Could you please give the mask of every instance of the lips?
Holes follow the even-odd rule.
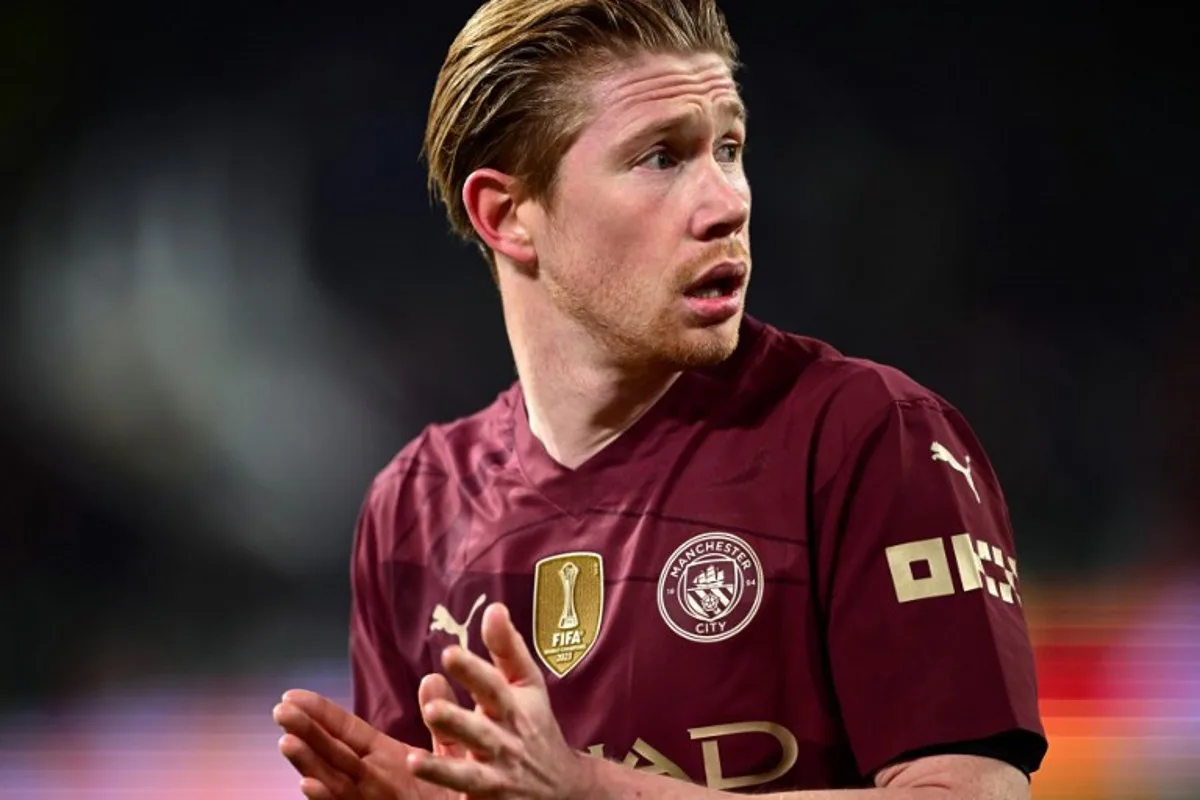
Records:
[[[730,296],[737,292],[744,284],[748,270],[744,262],[736,261],[725,261],[717,264],[707,270],[698,278],[685,288],[684,293],[690,297],[705,299]]]

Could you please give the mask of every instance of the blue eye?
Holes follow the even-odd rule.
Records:
[[[678,160],[665,150],[657,150],[650,153],[642,160],[641,165],[646,166],[654,170],[670,170],[678,164]]]
[[[742,151],[742,145],[736,143],[728,142],[719,146],[716,151],[718,161],[726,163],[736,163]]]

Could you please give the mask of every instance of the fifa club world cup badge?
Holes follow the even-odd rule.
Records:
[[[533,628],[535,650],[546,667],[557,676],[564,677],[591,651],[598,637],[603,617],[604,593],[603,559],[599,553],[574,552],[550,556],[536,563],[534,578]]]
[[[658,586],[658,604],[661,615],[669,627],[682,637],[697,642],[719,642],[734,636],[749,624],[761,604],[763,593],[763,573],[760,559],[748,543],[733,534],[709,531],[690,538],[673,553],[662,570]]]

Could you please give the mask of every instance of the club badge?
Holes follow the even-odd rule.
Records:
[[[733,534],[718,532],[708,532],[691,537],[673,553],[662,570],[658,586],[658,606],[663,619],[671,629],[684,638],[703,643],[724,641],[742,631],[755,616],[763,597],[763,574],[760,560],[748,543]]]

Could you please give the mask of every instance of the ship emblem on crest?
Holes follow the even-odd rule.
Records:
[[[710,621],[718,619],[726,615],[740,597],[743,587],[740,580],[740,573],[735,570],[731,571],[726,567],[733,566],[726,557],[720,556],[720,568],[715,564],[700,565],[692,564],[686,570],[684,601],[688,606],[692,616]]]
[[[664,621],[679,635],[696,642],[716,642],[730,638],[746,627],[757,612],[763,595],[762,565],[755,551],[741,538],[729,533],[709,532],[692,537],[674,552],[662,570],[658,588],[658,606]]]

